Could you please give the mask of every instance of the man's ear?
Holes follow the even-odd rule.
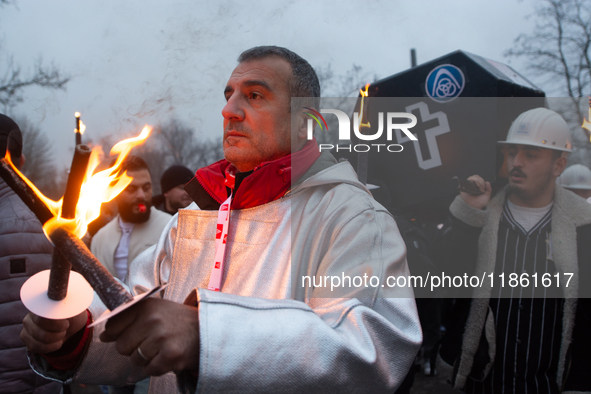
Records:
[[[23,168],[26,159],[24,153],[21,153],[19,168],[19,169]]]
[[[567,164],[567,158],[563,156],[562,156],[555,160],[554,164],[553,175],[556,177],[560,176],[565,169]]]
[[[302,112],[304,111],[298,111],[298,112],[295,125],[296,125],[297,129],[297,138],[303,140],[307,139],[307,123],[308,117]]]
[[[300,151],[305,145],[307,141],[307,118],[302,111],[298,111],[295,115],[292,116],[291,123],[291,146],[292,152]]]

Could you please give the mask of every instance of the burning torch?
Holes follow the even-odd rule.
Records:
[[[81,138],[86,128],[85,124],[80,120],[81,115],[79,112],[75,112],[75,121],[76,127],[74,131],[75,133],[75,140],[76,146],[81,145],[82,143]]]
[[[86,145],[78,144],[75,149],[66,188],[63,199],[60,216],[64,219],[74,219],[75,215],[76,207],[85,173],[87,169],[91,151]],[[50,272],[47,295],[49,299],[56,301],[61,301],[66,297],[70,275],[71,265],[58,249],[54,247]],[[79,134],[76,135],[78,140]]]
[[[359,119],[354,118],[354,122],[358,122],[358,128],[360,133],[362,129],[369,129],[371,125],[368,120],[369,98],[368,92],[370,84],[368,82],[364,89],[360,89],[361,100],[360,107],[359,115]],[[364,184],[367,184],[368,164],[368,152],[360,152],[358,155],[358,165],[357,172],[359,181]],[[364,123],[364,119],[366,120]]]
[[[134,146],[140,144],[149,136],[151,130],[147,125],[139,136],[122,141],[114,146],[110,153],[119,155],[113,167],[93,174],[100,161],[100,148],[95,148],[91,151],[87,146],[78,144],[74,154],[64,197],[59,201],[54,201],[44,196],[12,163],[9,156],[0,160],[0,175],[31,210],[42,223],[44,232],[54,246],[54,253],[50,270],[43,271],[28,279],[21,289],[21,298],[27,309],[40,316],[52,319],[66,319],[77,315],[86,309],[92,301],[94,289],[106,306],[112,311],[120,306],[131,304],[133,297],[125,289],[90,252],[80,239],[86,232],[87,224],[99,217],[101,204],[109,201],[126,188],[132,179],[124,173],[119,175],[120,167],[125,157]],[[73,267],[77,272],[70,271]]]

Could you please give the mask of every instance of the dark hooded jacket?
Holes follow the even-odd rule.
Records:
[[[26,349],[20,338],[23,319],[28,312],[20,300],[20,288],[27,279],[38,272],[50,268],[51,260],[52,246],[43,233],[41,223],[4,181],[0,178],[0,393],[59,393],[62,387],[60,383],[49,381],[36,374],[29,366]]]

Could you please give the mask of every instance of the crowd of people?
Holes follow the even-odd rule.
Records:
[[[160,181],[162,195],[153,196],[151,171],[141,156],[128,156],[121,168],[134,179],[90,228],[85,240],[94,256],[136,296],[164,283],[166,290],[95,326],[88,326],[107,309],[97,296],[87,310],[69,319],[49,320],[27,311],[19,300],[19,289],[27,278],[50,267],[52,248],[40,222],[1,178],[0,182],[0,393],[59,393],[72,382],[96,385],[111,393],[233,392],[258,393],[411,393],[416,363],[425,375],[435,375],[437,357],[452,366],[451,386],[468,393],[558,393],[590,391],[591,341],[586,332],[591,324],[590,300],[578,295],[591,255],[591,170],[583,165],[566,166],[572,143],[568,126],[561,116],[545,107],[528,110],[513,121],[506,140],[498,143],[505,154],[509,184],[498,189],[477,174],[468,178],[479,191],[461,191],[444,215],[418,211],[395,217],[375,200],[347,161],[339,162],[328,152],[319,152],[315,139],[307,139],[307,115],[291,113],[291,97],[302,98],[302,107],[319,107],[320,87],[316,73],[306,60],[283,47],[253,47],[241,54],[224,90],[226,104],[222,111],[224,159],[198,170],[175,165],[165,170]],[[440,294],[416,301],[412,287],[354,286],[332,298],[322,286],[299,284],[297,277],[375,275],[383,284],[386,278],[443,271],[459,275],[575,273],[575,280],[569,287],[520,289],[485,286],[473,290],[472,296],[443,301]],[[24,164],[20,128],[8,117],[0,114],[0,147],[18,167]]]

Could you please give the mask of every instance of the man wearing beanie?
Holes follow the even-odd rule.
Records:
[[[0,178],[0,333],[0,391],[15,393],[33,392],[38,393],[59,393],[62,387],[60,383],[47,380],[40,377],[29,366],[25,347],[20,339],[21,321],[28,312],[20,300],[19,293],[22,284],[31,276],[43,270],[49,269],[51,264],[52,245],[43,233],[42,226],[38,219],[4,181]],[[15,122],[7,116],[0,114],[0,150],[2,158],[8,150],[15,166],[21,167],[24,162],[21,131]]]
[[[191,198],[183,187],[192,179],[194,175],[192,171],[183,165],[173,165],[164,172],[160,180],[162,194],[154,197],[152,202],[155,208],[172,215],[176,214],[179,209],[187,207],[192,202]]]

